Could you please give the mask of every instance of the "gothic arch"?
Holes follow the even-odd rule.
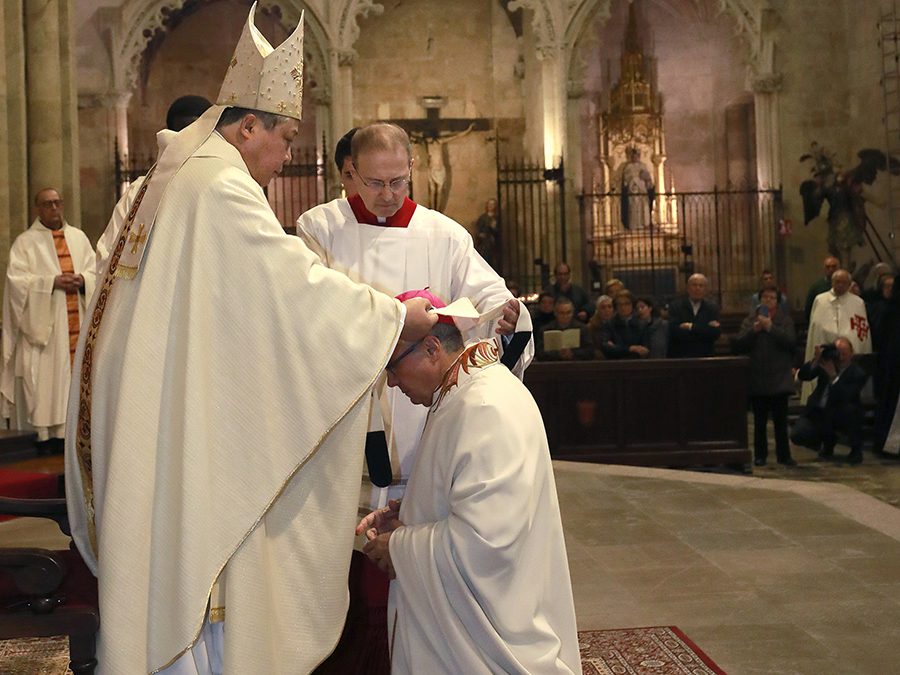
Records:
[[[110,30],[110,46],[114,89],[120,95],[135,91],[138,83],[142,59],[148,45],[154,36],[168,32],[168,19],[182,10],[187,0],[125,0]],[[328,97],[330,78],[330,62],[327,57],[329,44],[328,32],[313,9],[299,0],[262,0],[261,7],[278,7],[288,31],[295,26],[301,11],[305,10],[306,25],[304,50],[312,56],[310,77],[321,85],[317,98]]]

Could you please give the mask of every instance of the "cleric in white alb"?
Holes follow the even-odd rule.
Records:
[[[326,265],[388,294],[396,295],[407,290],[429,288],[431,292],[449,302],[464,297],[470,298],[479,312],[484,313],[504,303],[510,304],[499,319],[465,334],[466,339],[485,338],[499,332],[506,336],[500,346],[512,352],[510,340],[522,340],[521,352],[510,365],[520,377],[532,359],[534,351],[529,313],[520,302],[514,301],[503,280],[476,252],[470,235],[461,225],[444,215],[415,203],[408,196],[412,159],[410,141],[405,131],[392,124],[375,124],[357,130],[352,141],[353,172],[358,194],[315,207],[300,216],[297,222],[297,232]],[[375,491],[371,506],[381,505],[402,495],[425,419],[425,410],[413,407],[400,392],[385,390],[380,399],[394,474],[394,484],[383,492]]]
[[[366,534],[365,553],[393,578],[389,612],[392,672],[401,674],[554,673],[581,673],[572,591],[551,460],[540,412],[525,386],[499,363],[498,338],[463,345],[458,329],[440,321],[422,341],[399,341],[387,369],[389,386],[399,388],[415,403],[428,409],[428,417],[405,497],[371,513],[357,525],[357,534]]]
[[[38,216],[29,228],[16,238],[11,248],[3,296],[2,369],[0,384],[2,417],[9,419],[12,428],[34,428],[40,441],[64,437],[64,431],[72,358],[86,304],[94,290],[93,250],[87,237],[81,230],[71,226],[64,221],[62,198],[54,188],[39,191],[35,199]]]

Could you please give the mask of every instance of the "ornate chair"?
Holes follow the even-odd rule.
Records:
[[[75,675],[92,675],[97,664],[95,657],[95,640],[99,625],[97,582],[71,542],[69,550],[55,550],[0,547],[0,639],[11,639],[68,635],[71,669]],[[24,499],[0,497],[0,515],[43,517],[56,521],[64,534],[70,535],[65,499]]]

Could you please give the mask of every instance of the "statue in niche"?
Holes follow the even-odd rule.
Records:
[[[450,181],[449,153],[446,147],[448,143],[463,137],[470,133],[474,128],[474,122],[468,128],[455,134],[445,135],[430,133],[414,133],[410,135],[412,142],[424,145],[427,159],[429,207],[442,213],[446,207],[449,195]]]
[[[818,216],[825,201],[829,204],[827,219],[829,252],[840,259],[844,265],[850,266],[850,255],[853,248],[865,244],[866,225],[870,223],[865,207],[865,201],[874,201],[866,188],[873,184],[879,172],[889,169],[892,175],[900,175],[900,160],[888,156],[881,150],[869,148],[858,151],[859,164],[844,172],[835,162],[833,153],[813,141],[809,151],[800,158],[801,162],[810,161],[812,178],[802,182],[799,189],[803,202],[805,225]]]
[[[656,197],[654,182],[649,168],[641,160],[641,150],[635,146],[629,146],[626,150],[627,161],[620,166],[621,176],[620,182],[621,196],[621,223],[626,230],[634,228],[636,229],[648,227],[652,224],[653,205]]]

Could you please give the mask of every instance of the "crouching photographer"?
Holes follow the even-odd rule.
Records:
[[[838,338],[832,344],[816,346],[814,359],[803,364],[798,373],[799,379],[805,381],[817,379],[816,388],[807,401],[805,412],[797,421],[792,431],[791,440],[795,443],[818,451],[820,459],[832,458],[838,432],[845,434],[851,449],[846,461],[852,464],[862,463],[862,435],[863,413],[860,395],[868,376],[864,369],[853,361],[853,348],[848,339]]]

